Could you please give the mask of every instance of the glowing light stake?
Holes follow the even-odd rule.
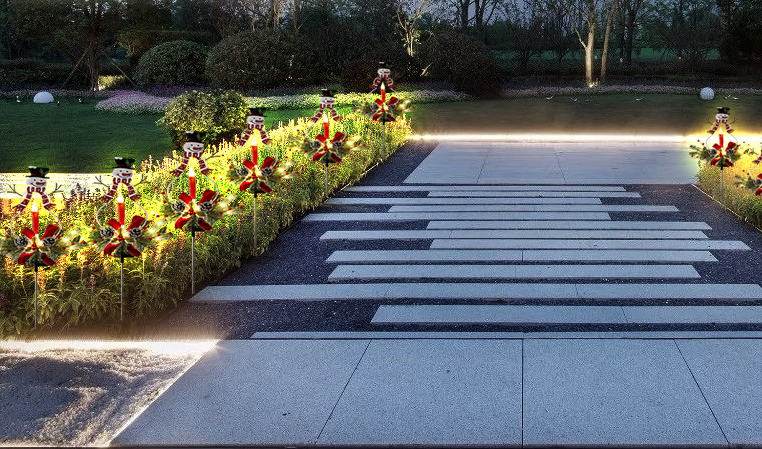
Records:
[[[39,211],[37,206],[37,202],[35,201],[32,205],[31,209],[32,223],[32,230],[35,235],[39,235]]]
[[[195,171],[191,168],[188,173],[189,187],[189,193],[192,200],[196,199],[196,177]]]
[[[738,141],[733,135],[733,131],[728,120],[729,107],[717,107],[718,112],[712,128],[708,130],[709,136],[700,146],[695,144],[690,146],[690,155],[720,169],[720,204],[724,205],[724,168],[733,166],[743,155],[753,155],[754,151],[743,143],[739,145]],[[715,134],[716,131],[717,143],[708,147],[708,142]],[[746,186],[746,180],[741,184]]]
[[[16,213],[10,220],[7,233],[0,236],[0,250],[17,264],[34,269],[34,328],[38,328],[39,267],[54,266],[60,256],[81,245],[77,231],[70,231],[63,235],[61,229],[62,225],[60,220],[54,211],[55,207],[50,198],[61,189],[57,184],[53,192],[46,192],[49,168],[33,166],[29,166],[30,174],[27,178],[25,191],[20,191],[11,185],[9,191],[21,197],[21,201],[15,208]],[[31,202],[31,229],[25,226],[17,235],[15,223],[19,216],[24,212]],[[56,221],[56,225],[49,221],[42,231],[40,227],[40,205],[36,197],[40,198],[42,207],[48,211],[48,216]]]
[[[124,227],[125,221],[125,203],[123,195],[120,193],[117,199],[118,219],[120,225]]]

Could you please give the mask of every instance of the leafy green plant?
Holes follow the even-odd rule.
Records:
[[[184,40],[176,40],[157,45],[146,52],[140,59],[134,73],[135,80],[142,85],[200,85],[205,83],[204,68],[207,55],[207,49],[198,43]]]
[[[297,176],[280,181],[270,194],[257,196],[244,191],[238,199],[239,214],[219,216],[212,232],[197,234],[196,251],[196,278],[199,285],[218,279],[238,267],[246,259],[263,253],[282,230],[307,211],[325,201],[324,186],[325,166],[313,163],[293,146],[312,124],[301,119],[269,132],[273,141],[268,152],[262,150],[260,158],[270,156],[292,162],[289,170]],[[59,257],[54,266],[40,270],[40,323],[47,329],[97,325],[109,330],[119,319],[119,258],[104,257],[90,241],[90,246]],[[173,237],[143,250],[141,256],[125,260],[125,316],[129,323],[139,323],[150,317],[155,317],[174,307],[190,293],[190,237],[184,230],[172,229],[174,222],[169,221],[168,228]],[[5,257],[0,264],[0,337],[31,333],[33,322],[33,271]],[[361,136],[365,145],[347,155],[340,164],[329,164],[329,191],[333,192],[360,179],[368,168],[382,160],[381,128],[367,118],[348,113],[343,121],[349,133]],[[171,172],[178,164],[171,159],[152,160],[142,161],[140,170],[148,182],[137,186],[143,204],[156,222],[165,218],[157,214],[164,205],[163,189],[172,177]],[[79,200],[66,199],[67,208],[59,213],[64,227],[92,231],[96,198],[86,197]],[[210,151],[219,151],[221,157],[208,160],[213,173],[224,174],[235,164],[251,155],[248,151],[224,141]],[[411,132],[408,122],[401,120],[387,125],[386,144],[390,155],[403,144]],[[222,196],[239,191],[239,183],[217,178]],[[178,189],[187,189],[187,184],[179,180],[175,183]],[[0,221],[0,227],[5,228],[10,224],[7,219]],[[255,203],[257,221],[255,241],[254,230]]]
[[[180,95],[174,99],[167,105],[164,116],[158,120],[157,124],[167,129],[174,143],[179,146],[183,140],[186,131],[198,131],[206,133],[205,142],[210,143],[218,143],[224,139],[231,139],[234,135],[239,133],[245,124],[245,118],[247,114],[247,105],[240,93],[231,90],[225,91],[218,90],[210,92],[191,91]]]
[[[701,163],[698,173],[698,187],[718,201],[722,200],[723,205],[727,207],[744,219],[758,227],[762,227],[762,196],[754,195],[761,184],[754,183],[760,173],[759,167],[754,164],[754,157],[744,157],[739,160],[731,167],[726,167],[722,170],[707,163]]]

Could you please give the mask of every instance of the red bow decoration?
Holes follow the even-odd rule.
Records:
[[[262,172],[268,173],[273,172],[277,169],[277,160],[272,157],[266,157],[263,162],[258,172],[256,164],[249,160],[245,160],[243,164],[249,171],[249,176],[240,184],[240,191],[246,191],[254,182],[259,182],[258,187],[266,193],[271,193],[272,189],[263,178],[266,178]]]
[[[24,228],[21,232],[29,241],[29,242],[18,258],[16,262],[23,265],[37,253],[39,253],[41,261],[48,266],[54,265],[55,261],[47,254],[49,245],[45,246],[45,240],[51,238],[55,238],[61,228],[52,224],[47,226],[43,234],[38,241],[38,236],[30,228]]]
[[[346,141],[346,135],[338,131],[330,141],[323,135],[317,135],[316,139],[322,143],[322,150],[316,152],[313,157],[313,161],[318,161],[329,152],[330,154],[330,159],[337,163],[342,162],[342,159],[336,151],[330,151],[333,150],[337,150],[342,147],[345,139]]]
[[[734,152],[738,146],[738,144],[734,142],[729,142],[724,150],[717,142],[712,146],[717,152],[717,156],[710,161],[710,165],[714,166],[727,167],[731,167],[735,164],[727,157],[728,154]]]
[[[106,246],[104,250],[104,254],[109,256],[113,255],[114,251],[123,245],[126,251],[134,257],[139,257],[142,252],[135,247],[130,236],[130,231],[134,229],[142,229],[147,220],[141,216],[134,216],[129,225],[125,231],[120,228],[124,227],[115,219],[111,219],[106,223],[113,228],[116,232],[109,243]],[[124,236],[126,232],[127,237]]]
[[[382,121],[392,122],[396,120],[390,112],[388,107],[392,106],[396,107],[400,100],[396,97],[390,97],[388,104],[386,104],[380,99],[376,99],[374,103],[378,105],[378,109],[376,111],[371,117],[372,120],[377,121],[381,120]]]
[[[177,196],[179,200],[187,205],[181,216],[175,223],[175,228],[179,229],[185,226],[195,215],[198,226],[205,231],[211,231],[212,227],[208,221],[208,213],[214,209],[212,202],[218,194],[213,190],[206,190],[196,205],[196,200],[192,199],[191,196],[184,192]]]

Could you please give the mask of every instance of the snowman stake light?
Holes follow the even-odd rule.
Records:
[[[110,257],[118,257],[120,265],[120,321],[124,321],[124,264],[126,258],[140,257],[144,248],[167,238],[165,226],[163,220],[153,223],[149,221],[147,211],[137,202],[140,197],[133,187],[144,182],[144,177],[136,184],[132,185],[134,158],[115,157],[115,166],[112,172],[112,182],[110,186],[102,181],[100,177],[96,177],[96,184],[108,189],[107,193],[99,199],[105,203],[96,209],[95,220],[97,227],[93,226],[90,239],[103,254]],[[125,198],[121,189],[127,190],[128,197],[132,202],[142,213],[135,215],[127,223]],[[111,218],[104,224],[101,220],[101,213],[108,204],[113,202],[115,197],[116,218]]]
[[[11,187],[9,191],[23,198],[15,208],[16,214],[11,218],[10,223],[6,236],[0,240],[0,249],[18,264],[34,268],[34,329],[38,327],[39,268],[55,265],[57,259],[71,250],[83,246],[76,229],[63,233],[61,219],[53,212],[54,206],[50,198],[61,189],[57,184],[51,193],[46,192],[49,168],[29,166],[30,174],[27,178],[26,185],[26,192],[22,193]],[[20,231],[20,235],[16,235],[14,223],[22,213],[26,210],[31,202],[31,228],[24,228]],[[40,233],[40,211],[35,196],[40,196],[43,208],[56,224],[50,223]]]
[[[715,117],[715,121],[712,127],[708,130],[709,136],[701,146],[695,145],[691,145],[690,155],[697,158],[706,163],[720,168],[720,203],[724,205],[724,168],[733,166],[742,156],[747,155],[754,154],[753,150],[744,145],[740,145],[735,137],[732,133],[734,131],[728,122],[728,116],[729,108],[725,107],[718,107],[718,112]],[[709,140],[716,134],[717,138],[717,142],[708,147]],[[726,131],[729,138],[726,143]]]
[[[181,192],[174,201],[172,197],[172,187],[189,166],[188,162],[184,158],[179,167],[172,172],[175,176],[167,185],[164,193],[165,199],[162,211],[165,217],[170,217],[175,221],[174,225],[175,229],[184,229],[191,234],[191,293],[195,295],[195,245],[196,233],[212,231],[212,226],[222,215],[235,213],[231,205],[236,198],[234,194],[224,198],[220,197],[218,184],[206,174],[212,172],[207,166],[203,157],[204,147],[201,141],[203,134],[196,132],[186,132],[188,139],[185,147],[193,150],[193,157],[197,159],[201,176],[211,183],[214,189],[205,189],[197,199],[197,177],[194,169],[190,168],[187,173],[188,185],[188,192]]]

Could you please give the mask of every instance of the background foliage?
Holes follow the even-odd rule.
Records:
[[[183,85],[190,86],[204,84],[206,80],[204,70],[207,54],[207,49],[201,45],[191,41],[181,40],[176,40],[154,46],[141,57],[133,75],[136,82],[143,85]]]

